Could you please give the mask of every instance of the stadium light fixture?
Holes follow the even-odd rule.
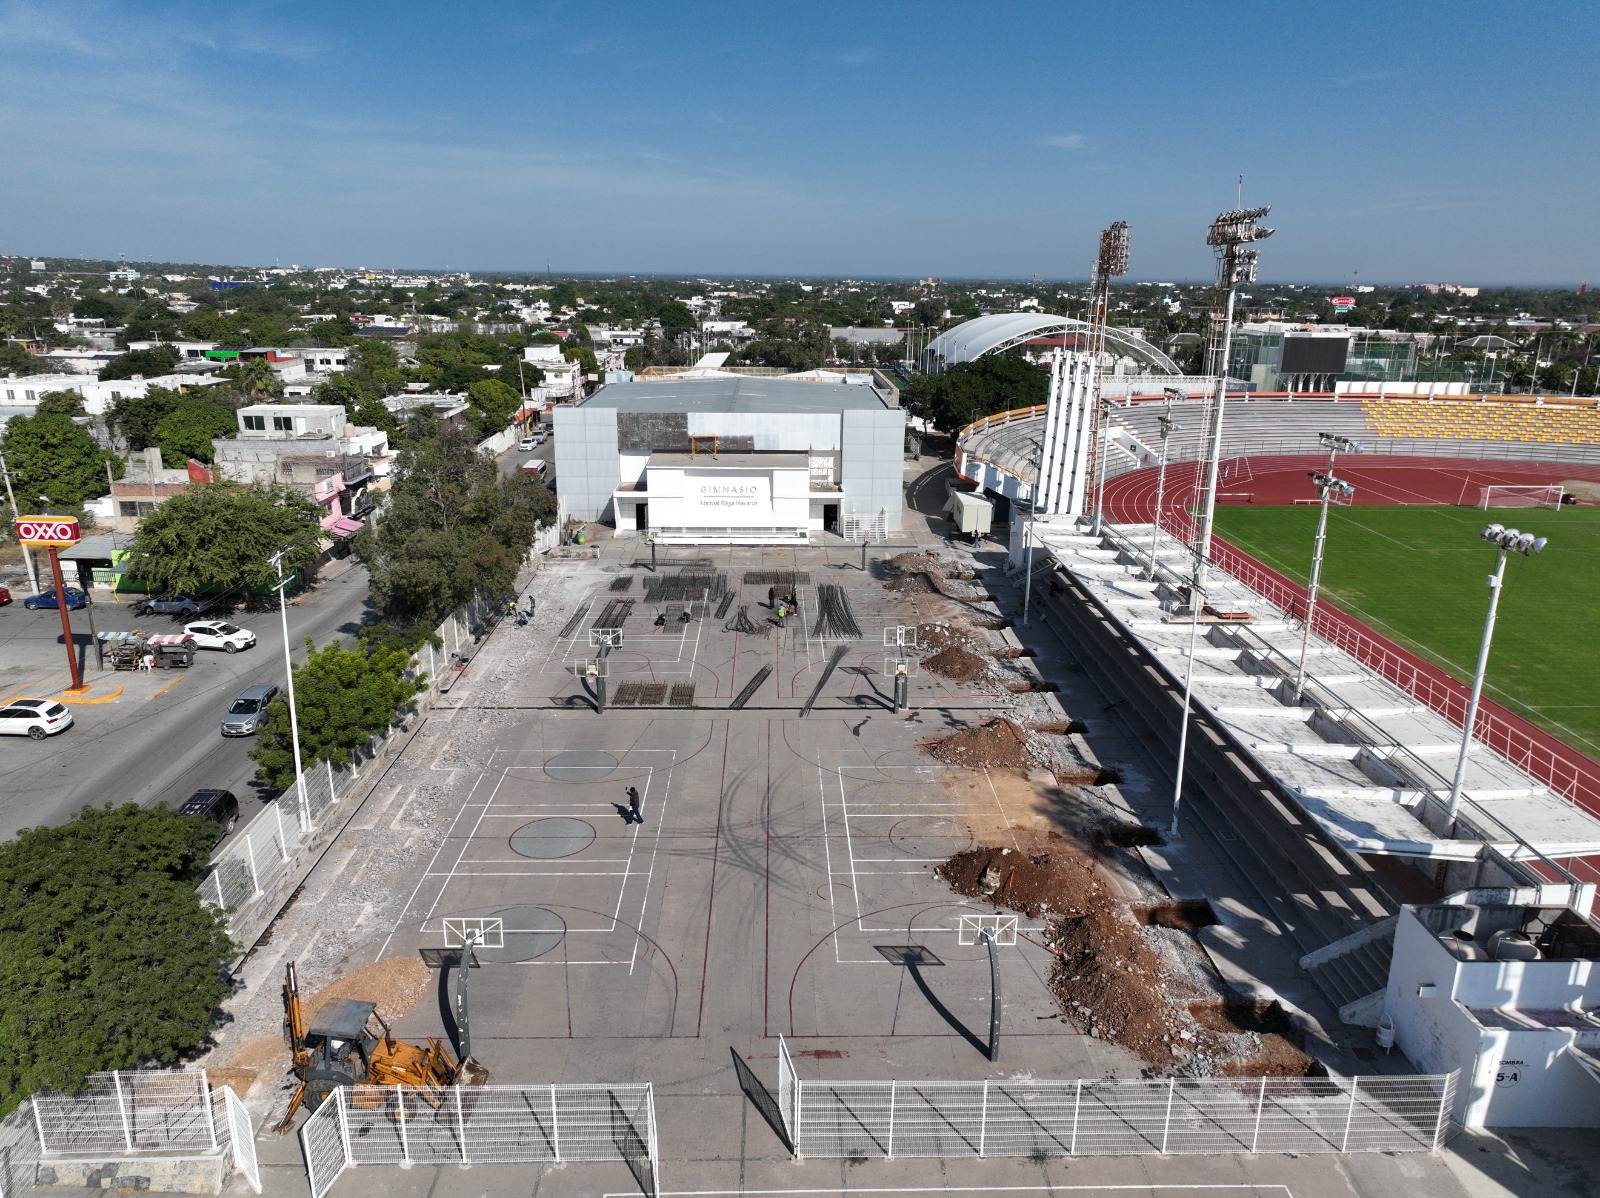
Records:
[[[1183,427],[1172,418],[1172,405],[1174,401],[1187,401],[1187,393],[1181,389],[1166,387],[1163,391],[1166,401],[1166,408],[1158,418],[1161,436],[1160,456],[1158,466],[1158,483],[1152,520],[1151,546],[1148,575],[1150,581],[1155,582],[1157,571],[1157,558],[1161,512],[1164,499],[1165,475],[1168,453],[1168,442],[1172,433]]]
[[[1452,828],[1457,818],[1472,737],[1484,682],[1507,559],[1512,552],[1530,556],[1541,553],[1547,544],[1547,539],[1493,522],[1480,530],[1480,538],[1500,549],[1496,572],[1489,576],[1490,600],[1475,675],[1463,728],[1463,734],[1447,806],[1447,817]]]
[[[1096,457],[1096,492],[1093,536],[1101,535],[1103,524],[1103,495],[1108,448],[1105,435],[1109,420],[1109,404],[1100,394],[1099,379],[1108,323],[1110,279],[1127,274],[1129,268],[1128,225],[1126,221],[1117,221],[1101,232],[1093,286],[1091,321],[1091,350],[1094,366],[1096,404],[1091,441],[1092,450]]]
[[[1242,208],[1220,214],[1209,227],[1205,242],[1215,250],[1216,270],[1206,370],[1216,378],[1216,392],[1209,417],[1208,458],[1200,523],[1196,545],[1196,589],[1203,592],[1213,530],[1221,452],[1228,366],[1232,332],[1236,286],[1256,280],[1259,250],[1244,247],[1271,236],[1275,232],[1256,223],[1270,211],[1270,205],[1248,209]]]
[[[1315,539],[1296,680],[1295,703],[1300,703],[1304,691],[1308,650],[1324,554],[1329,506],[1334,496],[1349,498],[1354,492],[1354,486],[1328,472],[1307,472],[1319,494],[1320,510]]]

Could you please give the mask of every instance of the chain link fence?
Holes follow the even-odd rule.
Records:
[[[1005,1156],[1090,1156],[1160,1154],[1428,1152],[1439,1146],[1449,1132],[1458,1074],[1337,1078],[1254,1078],[1038,1081],[891,1081],[823,1082],[800,1079],[780,1038],[778,1102],[795,1157],[827,1158]]]
[[[362,1085],[338,1088],[300,1129],[313,1198],[323,1198],[346,1167],[353,1165],[623,1161],[647,1196],[657,1195],[659,1162],[652,1088],[648,1083],[609,1085],[516,1085],[442,1088]]]

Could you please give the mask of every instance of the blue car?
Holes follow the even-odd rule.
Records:
[[[24,599],[23,607],[31,611],[43,608],[54,609],[58,607],[57,594],[53,589]],[[69,609],[80,609],[88,605],[88,596],[80,589],[67,586],[64,590],[66,602]]]

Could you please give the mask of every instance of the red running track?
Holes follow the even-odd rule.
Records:
[[[1345,457],[1336,463],[1336,474],[1357,486],[1355,503],[1371,505],[1475,503],[1479,486],[1506,484],[1546,485],[1578,479],[1600,482],[1600,466],[1490,462],[1475,459],[1395,458],[1367,460]],[[1463,726],[1471,688],[1321,597],[1312,630],[1458,726]],[[1595,816],[1600,816],[1600,764],[1496,702],[1481,699],[1474,738]],[[1326,468],[1326,454],[1238,459],[1224,463],[1218,489],[1220,503],[1287,504],[1315,496],[1306,472]],[[1215,536],[1212,557],[1218,567],[1247,584],[1291,618],[1303,619],[1307,595],[1305,587]],[[1158,470],[1152,466],[1119,476],[1105,484],[1106,518],[1116,523],[1150,523],[1155,503]],[[1188,539],[1194,526],[1187,509],[1197,504],[1202,476],[1200,464],[1189,462],[1168,466],[1160,520],[1164,529]]]

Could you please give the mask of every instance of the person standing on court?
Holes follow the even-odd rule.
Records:
[[[641,797],[637,787],[629,786],[626,791],[629,803],[629,822],[636,822],[642,825]]]
[[[768,597],[768,605],[769,610],[775,610],[776,606],[776,586],[769,586]]]

